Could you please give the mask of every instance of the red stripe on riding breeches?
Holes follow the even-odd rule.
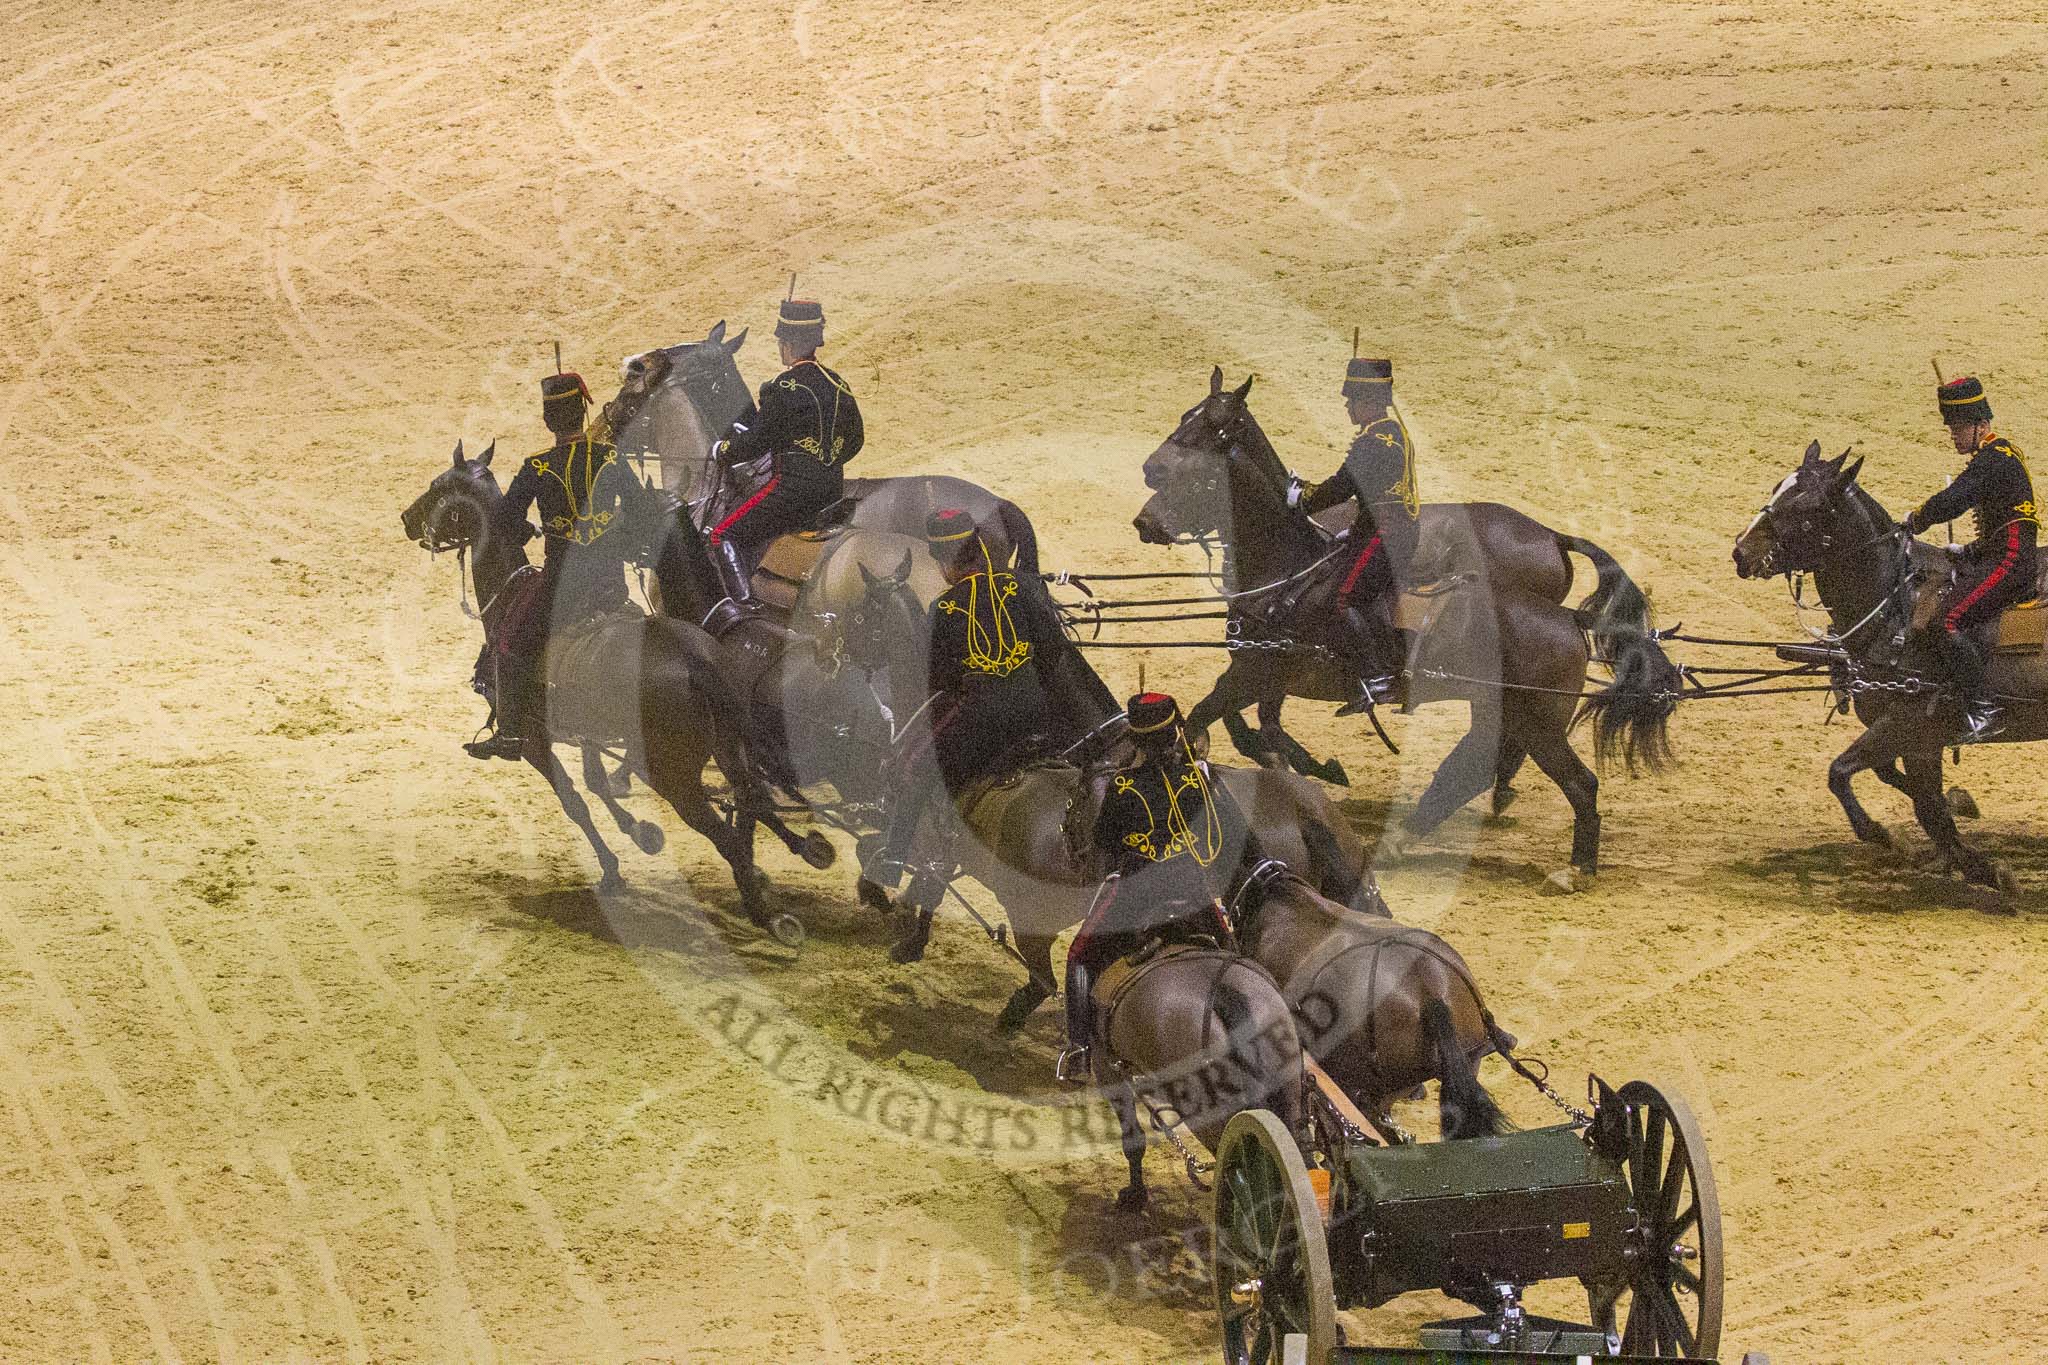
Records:
[[[1338,597],[1339,601],[1347,601],[1352,594],[1358,580],[1371,560],[1382,547],[1382,537],[1376,534],[1370,540],[1354,562],[1339,590]]]
[[[715,527],[708,538],[713,546],[721,544],[729,531],[760,504],[781,482],[778,474],[769,479],[763,486]]]
[[[2020,550],[2020,524],[2015,522],[2006,527],[2006,547],[2004,556],[1998,565],[1947,613],[1942,622],[1945,633],[1954,634],[1962,629],[1962,617],[2009,574],[2016,564]]]

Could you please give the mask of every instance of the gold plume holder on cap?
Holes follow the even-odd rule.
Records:
[[[1942,368],[1939,363],[1938,357],[1930,357],[1930,361],[1936,374],[1938,386],[1945,386],[1947,382],[1943,375]]]

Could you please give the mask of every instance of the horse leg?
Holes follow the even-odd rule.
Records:
[[[711,755],[701,750],[691,752],[673,738],[652,733],[647,737],[647,781],[690,827],[708,841],[728,865],[741,896],[742,910],[755,924],[767,926],[770,916],[764,893],[765,879],[753,861],[752,821],[743,817],[728,826],[713,807],[703,784],[703,770]]]
[[[622,889],[625,883],[619,873],[618,860],[601,838],[587,805],[578,792],[569,774],[554,753],[551,744],[544,738],[535,737],[528,740],[521,754],[548,782],[564,812],[582,831],[596,855],[601,869],[600,892],[612,892]]]
[[[594,744],[581,745],[584,784],[590,791],[603,797],[623,797],[631,792],[631,776],[629,767],[624,763],[615,773],[608,773],[602,763],[603,751]]]
[[[1012,995],[998,1016],[995,1026],[997,1035],[1007,1038],[1016,1036],[1039,1005],[1054,994],[1051,951],[1054,940],[1051,936],[1027,936],[1019,934],[1014,940],[1018,953],[1024,960],[1030,977]]]
[[[1247,725],[1241,712],[1225,711],[1220,718],[1228,736],[1238,753],[1263,764],[1270,755],[1262,731],[1255,731]]]
[[[1234,728],[1225,720],[1232,739],[1244,757],[1258,761],[1257,746],[1239,714],[1252,701],[1238,684],[1239,661],[1234,657],[1207,694],[1186,713],[1185,730],[1191,742],[1199,740],[1216,721],[1227,717],[1236,722]]]
[[[1512,727],[1519,730],[1530,758],[1564,793],[1574,812],[1574,823],[1571,867],[1551,874],[1546,881],[1559,890],[1567,892],[1579,890],[1582,881],[1597,874],[1601,818],[1597,803],[1599,780],[1572,747],[1567,736],[1570,714],[1568,707],[1560,715],[1552,708],[1517,708]],[[1541,729],[1533,733],[1526,727],[1540,725]]]
[[[1859,772],[1882,765],[1889,767],[1898,753],[1889,745],[1884,724],[1880,723],[1862,734],[1830,764],[1827,779],[1829,788],[1843,808],[1853,832],[1859,840],[1896,852],[1900,847],[1888,830],[1868,814],[1853,791],[1852,778]],[[1912,793],[1909,785],[1901,789]]]
[[[1497,724],[1481,725],[1475,715],[1475,725],[1443,760],[1416,806],[1404,822],[1389,851],[1399,856],[1415,841],[1434,831],[1443,821],[1491,785],[1497,768],[1497,754],[1501,740]]]
[[[1905,755],[1905,774],[1920,825],[1934,842],[1943,868],[1953,867],[1969,882],[1994,888],[2009,895],[2016,893],[2017,885],[2009,868],[1962,841],[1941,782],[1941,750],[1914,750]]]
[[[1348,773],[1337,758],[1317,760],[1283,726],[1281,716],[1286,694],[1277,690],[1261,696],[1257,704],[1259,731],[1264,748],[1281,756],[1290,768],[1299,774],[1337,786],[1349,786]]]
[[[624,794],[627,785],[616,782],[603,766],[601,749],[587,745],[582,748],[584,786],[596,796],[612,817],[621,833],[625,834],[644,853],[657,854],[665,847],[665,836],[658,824],[637,819],[619,803],[619,797]]]
[[[1521,743],[1512,737],[1504,737],[1499,752],[1492,797],[1492,815],[1500,817],[1519,796],[1511,784],[1514,777],[1520,770],[1527,758],[1527,751]]]
[[[935,910],[945,894],[947,883],[941,876],[921,869],[911,880],[899,903],[913,912],[914,918],[911,928],[890,949],[890,958],[901,965],[922,961],[929,941]]]
[[[1121,1145],[1129,1169],[1129,1181],[1116,1197],[1116,1209],[1121,1212],[1139,1212],[1147,1206],[1148,1195],[1142,1167],[1146,1144],[1144,1133],[1137,1116],[1137,1103],[1135,1094],[1128,1085],[1115,1089],[1111,1098],[1118,1117]]]

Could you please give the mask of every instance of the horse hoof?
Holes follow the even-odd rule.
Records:
[[[802,947],[806,940],[807,933],[802,923],[793,915],[785,912],[774,915],[769,921],[767,927],[772,936],[785,947],[795,949]]]
[[[640,821],[635,825],[631,836],[636,846],[645,854],[659,854],[665,847],[665,833],[659,825],[651,821]]]
[[[1543,891],[1551,895],[1572,895],[1581,892],[1591,884],[1592,877],[1576,868],[1566,867],[1554,871],[1544,878]]]
[[[899,964],[906,965],[918,962],[924,958],[928,944],[929,934],[921,932],[913,932],[891,946],[889,953],[891,960]]]
[[[1973,796],[1967,789],[1958,786],[1947,789],[1946,798],[1949,809],[1954,816],[1965,819],[1977,819],[1981,817],[1981,811]]]
[[[993,1030],[999,1038],[1014,1039],[1021,1031],[1044,997],[1035,995],[1028,987],[1011,997],[997,1017]]]
[[[601,877],[596,889],[599,894],[615,894],[623,891],[626,887],[625,879],[614,869],[605,872]]]
[[[1319,772],[1308,774],[1319,778],[1330,785],[1347,788],[1351,785],[1347,770],[1340,761],[1331,758]]]
[[[1504,786],[1495,789],[1492,799],[1491,811],[1494,817],[1500,817],[1512,806],[1519,796],[1519,792],[1512,787]]]
[[[1115,1201],[1115,1208],[1120,1213],[1135,1213],[1144,1211],[1148,1205],[1149,1199],[1148,1190],[1143,1187],[1126,1187],[1118,1192]]]
[[[1408,856],[1417,843],[1416,837],[1404,829],[1394,831],[1382,840],[1382,850],[1388,860],[1398,861]]]
[[[881,914],[892,914],[895,908],[886,891],[877,883],[863,876],[857,879],[856,886],[857,899],[859,903]]]
[[[832,867],[836,860],[836,850],[830,841],[821,833],[813,831],[801,841],[800,857],[813,869],[823,870]]]

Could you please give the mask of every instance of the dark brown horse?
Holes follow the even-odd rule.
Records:
[[[1429,931],[1398,923],[1385,913],[1363,914],[1329,900],[1283,867],[1259,868],[1240,888],[1231,907],[1240,947],[1276,977],[1292,1008],[1303,1044],[1336,1083],[1375,1121],[1387,1126],[1389,1102],[1431,1079],[1439,1081],[1439,1112],[1444,1137],[1492,1136],[1503,1120],[1479,1083],[1473,1062],[1490,1050],[1508,1054],[1512,1041],[1498,1028],[1484,1004],[1468,965],[1451,945]]]
[[[1183,1124],[1213,1154],[1230,1118],[1244,1109],[1269,1108],[1293,1131],[1301,1130],[1304,1075],[1301,1047],[1287,1003],[1269,974],[1240,955],[1220,948],[1168,943],[1140,950],[1128,975],[1106,985],[1107,1001],[1093,1051],[1094,1075],[1117,1110],[1130,1179],[1116,1199],[1119,1210],[1142,1209],[1147,1197],[1142,1165],[1146,1141],[1138,1110],[1143,1106],[1158,1122]]]
[[[1424,618],[1416,623],[1401,692],[1405,706],[1460,699],[1471,705],[1472,729],[1443,762],[1395,841],[1396,848],[1427,834],[1468,801],[1497,784],[1526,755],[1563,790],[1575,813],[1571,865],[1550,875],[1553,885],[1571,891],[1598,870],[1599,820],[1596,779],[1567,738],[1578,717],[1593,719],[1596,753],[1657,770],[1668,757],[1666,726],[1679,694],[1680,676],[1644,625],[1644,595],[1617,569],[1603,573],[1603,585],[1575,612],[1524,588],[1518,576],[1490,577],[1483,556],[1428,600]],[[1155,543],[1214,536],[1226,547],[1226,587],[1237,594],[1231,611],[1242,641],[1265,637],[1283,648],[1238,648],[1211,692],[1188,713],[1191,727],[1286,695],[1345,702],[1357,693],[1359,669],[1328,646],[1338,575],[1314,572],[1332,553],[1320,529],[1286,503],[1286,473],[1245,405],[1251,381],[1227,391],[1213,375],[1211,390],[1145,463],[1146,483],[1155,491],[1134,520],[1141,537]],[[1586,694],[1587,668],[1595,654],[1615,670],[1611,686]],[[1473,543],[1487,540],[1479,527],[1502,519],[1473,512]]]
[[[1894,837],[1862,807],[1851,784],[1866,769],[1908,796],[1944,870],[1957,869],[1966,880],[2012,893],[2017,889],[2009,868],[1963,842],[1942,787],[1941,751],[1961,734],[1957,705],[1914,644],[1903,646],[1918,598],[1946,584],[1951,571],[1946,555],[1935,546],[1909,540],[1881,505],[1856,481],[1863,461],[1842,456],[1823,461],[1816,441],[1733,545],[1735,569],[1742,579],[1810,573],[1831,621],[1823,645],[1845,684],[1865,732],[1829,765],[1828,782],[1859,840],[1896,849]],[[2007,726],[1993,742],[2014,743],[2048,739],[2048,659],[2038,649],[1993,654],[1988,681],[2007,709]]]
[[[1579,609],[1612,627],[1648,631],[1648,600],[1614,557],[1589,539],[1556,531],[1520,511],[1498,503],[1428,503],[1420,509],[1414,573],[1418,581],[1449,580],[1462,572],[1552,603],[1562,603],[1574,583],[1573,553],[1586,558],[1595,569],[1596,587]],[[1269,468],[1285,470],[1280,458],[1246,404],[1250,379],[1224,399],[1222,371],[1212,369],[1210,398],[1185,415],[1173,439],[1186,444],[1239,440]],[[1257,730],[1246,727],[1238,710],[1224,711],[1220,718],[1239,752],[1263,762],[1280,757],[1297,771],[1342,785],[1349,779],[1335,759],[1316,761],[1284,728],[1280,718],[1286,694],[1275,693],[1256,699]],[[1514,799],[1510,782],[1526,757],[1511,747],[1503,750],[1492,801],[1497,815]],[[1347,501],[1314,517],[1316,527],[1333,534],[1347,529],[1357,514],[1355,504]],[[1156,526],[1140,523],[1140,538],[1150,543],[1168,543],[1173,539]],[[1162,474],[1157,453],[1146,465],[1148,487]],[[1240,424],[1228,434],[1211,419],[1228,419],[1236,412]]]
[[[747,917],[789,943],[801,942],[801,925],[768,904],[766,879],[754,862],[752,833],[756,822],[766,823],[795,851],[813,853],[768,808],[746,752],[744,719],[721,675],[715,644],[704,632],[684,622],[622,614],[559,635],[549,644],[544,667],[548,695],[543,732],[529,735],[522,755],[549,783],[565,811],[590,842],[602,869],[601,890],[622,885],[617,859],[601,838],[574,783],[553,752],[554,743],[624,747],[628,768],[649,784],[729,864]],[[406,536],[431,550],[460,550],[469,560],[488,638],[505,606],[507,584],[530,568],[524,548],[491,535],[492,516],[503,497],[486,453],[478,460],[464,459],[459,443],[452,462],[401,515]],[[662,847],[659,827],[637,820],[619,804],[608,780],[590,784],[622,830],[649,853]],[[736,815],[729,825],[711,805],[702,774],[714,758],[733,788]]]

